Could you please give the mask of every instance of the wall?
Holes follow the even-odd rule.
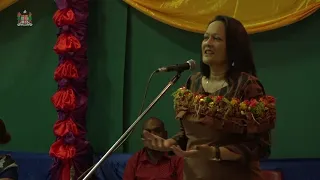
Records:
[[[89,40],[89,85],[90,91],[88,119],[88,136],[97,152],[103,152],[117,140],[125,129],[135,120],[139,112],[144,89],[150,73],[157,68],[166,65],[180,63],[192,58],[199,61],[200,44],[202,35],[186,32],[166,25],[154,20],[127,6],[122,1],[114,0],[105,1],[101,0],[90,0]],[[56,89],[56,84],[53,80],[53,73],[58,61],[52,49],[56,39],[55,33],[56,29],[52,21],[52,16],[56,8],[52,1],[42,1],[26,0],[16,4],[0,13],[0,52],[2,57],[0,63],[1,82],[0,91],[0,115],[6,122],[13,136],[13,141],[4,149],[11,150],[42,152],[47,152],[54,139],[52,132],[52,127],[56,119],[56,114],[49,99]],[[317,80],[318,55],[316,50],[319,46],[320,36],[317,31],[320,27],[320,22],[315,20],[320,18],[319,12],[296,24],[276,30],[251,36],[253,43],[253,48],[259,75],[268,93],[278,97],[278,118],[277,129],[273,132],[273,158],[298,157],[320,157],[320,142],[314,140],[320,135],[317,131],[318,123],[316,114],[317,106],[315,99],[319,99]],[[179,124],[174,120],[174,116],[171,94],[176,88],[183,84],[189,74],[185,73],[178,82],[163,98],[147,116],[157,116],[164,120],[170,135],[175,134]],[[175,73],[163,73],[153,77],[149,90],[146,105],[153,99],[168,82]],[[32,28],[16,27],[16,13],[25,9],[32,11],[35,24]],[[141,148],[140,136],[141,132],[140,124],[125,145],[120,151],[133,152]]]

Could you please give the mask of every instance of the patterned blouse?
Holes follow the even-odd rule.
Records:
[[[18,166],[15,162],[10,155],[1,155],[0,158],[0,179],[3,178],[7,178],[11,180],[18,180]]]

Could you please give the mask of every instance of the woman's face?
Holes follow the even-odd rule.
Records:
[[[215,21],[210,24],[209,25],[204,35],[204,38],[202,42],[202,62],[210,66],[213,65],[218,65],[225,64],[226,62],[226,41],[225,26],[223,22],[219,21]]]

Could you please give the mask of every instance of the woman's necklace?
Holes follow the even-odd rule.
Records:
[[[218,95],[220,92],[220,91],[224,86],[226,82],[225,80],[224,80],[220,88],[215,88],[214,91],[211,92],[215,94],[219,89]],[[209,93],[210,93],[209,90],[209,80],[210,79],[206,78],[206,88]]]

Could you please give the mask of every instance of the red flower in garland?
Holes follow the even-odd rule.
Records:
[[[248,106],[250,105],[250,101],[246,100],[244,100],[243,103]]]
[[[266,101],[269,103],[275,103],[276,101],[274,97],[270,96],[265,96]]]
[[[220,102],[223,98],[223,96],[217,96],[216,98],[216,102]]]
[[[257,106],[258,102],[256,99],[251,99],[249,103],[249,107],[253,107]]]

